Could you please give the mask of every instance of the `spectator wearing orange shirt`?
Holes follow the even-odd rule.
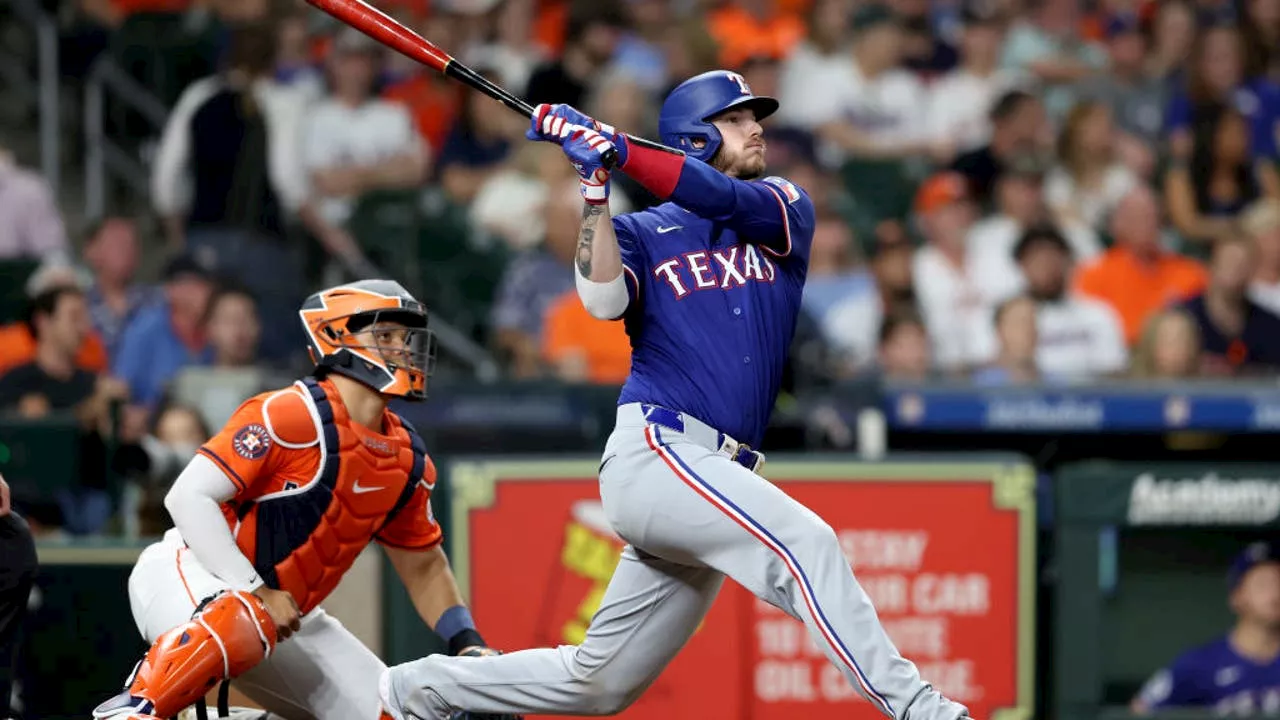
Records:
[[[775,0],[735,0],[708,14],[708,26],[711,34],[720,46],[720,65],[727,67],[737,67],[752,56],[763,56],[782,59],[805,37],[806,29],[802,18],[798,15],[780,11]]]
[[[1144,186],[1138,186],[1121,200],[1112,216],[1111,232],[1116,244],[1101,256],[1081,269],[1076,279],[1076,290],[1108,303],[1120,316],[1126,341],[1131,346],[1136,342],[1148,318],[1170,304],[1190,298],[1205,289],[1208,277],[1205,269],[1195,261],[1165,250],[1160,243],[1159,211],[1154,194]]]
[[[68,265],[54,264],[43,266],[29,279],[25,288],[28,301],[25,319],[0,326],[0,375],[17,366],[33,362],[36,356],[37,345],[30,317],[35,297],[65,285],[83,291],[81,280],[75,269]],[[82,340],[74,360],[77,368],[94,374],[105,372],[109,363],[107,349],[100,335],[92,329]]]
[[[561,296],[549,306],[545,317],[543,332],[543,356],[558,378],[566,382],[608,385],[622,385],[630,371],[631,345],[622,323],[598,320],[586,311],[575,290]]]

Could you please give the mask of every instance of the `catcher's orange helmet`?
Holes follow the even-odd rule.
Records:
[[[324,290],[310,296],[300,309],[300,317],[308,336],[309,352],[318,369],[345,375],[367,385],[385,395],[420,400],[426,398],[426,383],[434,357],[434,337],[428,328],[428,317],[425,307],[397,282],[389,280],[365,280]]]

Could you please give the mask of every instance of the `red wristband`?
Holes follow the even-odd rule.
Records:
[[[618,168],[634,179],[647,190],[659,198],[665,200],[669,198],[679,181],[685,162],[685,154],[647,148],[627,141],[624,134],[617,136],[627,144],[625,156],[626,162]]]

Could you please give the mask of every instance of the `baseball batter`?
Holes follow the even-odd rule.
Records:
[[[234,678],[238,689],[276,715],[290,719],[355,720],[380,718],[377,681],[386,666],[320,605],[371,540],[383,546],[422,618],[447,640],[451,654],[482,654],[488,651],[458,593],[429,504],[436,471],[417,432],[386,405],[390,398],[424,399],[432,345],[425,308],[396,282],[372,279],[329,289],[309,297],[299,313],[317,369],[295,385],[249,399],[196,455],[165,498],[176,527],[142,553],[127,583],[131,607],[139,632],[153,645],[127,681],[124,693],[94,710],[95,717],[140,720],[173,717],[225,679]]]
[[[454,712],[616,715],[638,698],[685,644],[711,606],[726,576],[806,624],[814,640],[860,693],[890,719],[949,720],[967,715],[966,708],[941,696],[890,643],[866,594],[855,579],[830,525],[757,474],[765,458],[757,449],[771,414],[800,308],[815,209],[804,191],[781,177],[765,177],[765,147],[760,122],[779,107],[773,98],[754,96],[741,75],[716,70],[694,77],[674,89],[661,107],[661,141],[682,153],[645,148],[568,106],[538,106],[528,138],[558,143],[580,174],[585,205],[576,264],[576,284],[581,300],[595,318],[623,320],[632,343],[632,369],[620,396],[615,429],[606,443],[599,476],[601,501],[612,527],[628,544],[582,644],[478,658],[428,657],[391,668],[380,682],[383,705],[396,719],[443,720]],[[608,214],[609,175],[600,158],[616,148],[619,168],[667,203],[648,210],[611,219]]]

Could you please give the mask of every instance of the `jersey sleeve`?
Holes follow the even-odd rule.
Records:
[[[635,303],[640,294],[642,278],[646,277],[648,264],[644,252],[644,246],[639,240],[639,234],[631,217],[625,216],[611,218],[618,244],[623,265],[623,269],[629,296],[629,303]]]
[[[751,203],[751,211],[744,213],[736,230],[777,257],[787,257],[794,254],[802,261],[807,263],[815,222],[815,211],[811,200],[805,191],[783,178],[771,176],[765,178],[759,183],[744,183],[749,186],[757,185],[763,187],[768,194]]]
[[[430,457],[426,457],[423,475],[418,481],[410,499],[387,525],[380,530],[376,536],[377,543],[385,546],[408,550],[428,550],[439,544],[443,540],[442,530],[434,517],[429,495],[436,482],[436,469]]]
[[[259,395],[243,403],[233,414],[223,429],[198,449],[198,453],[212,460],[236,486],[238,493],[243,493],[256,484],[258,480],[269,476],[285,465],[291,450],[281,445],[270,429],[270,422],[264,409],[267,398]]]
[[[1196,670],[1193,663],[1184,656],[1168,667],[1158,671],[1150,677],[1140,690],[1138,698],[1140,704],[1148,711],[1164,708],[1184,707],[1199,704],[1195,687]]]

